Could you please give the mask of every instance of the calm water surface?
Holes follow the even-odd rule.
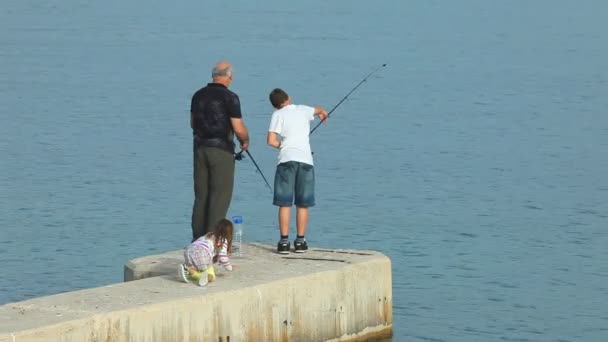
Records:
[[[381,250],[393,259],[395,341],[608,341],[608,102],[608,3],[601,1],[380,1],[234,2],[223,3],[195,1],[134,3],[114,0],[87,4],[71,0],[39,2],[8,0],[0,15],[0,303],[122,281],[122,265],[133,257],[181,248],[188,240],[192,199],[189,103],[192,92],[208,81],[210,68],[217,59],[229,59],[235,66],[234,90],[239,93],[252,138],[251,152],[267,177],[273,176],[276,152],[264,144],[271,109],[266,96],[273,87],[284,87],[297,103],[332,107],[365,75],[383,62],[389,65],[356,91],[312,137],[316,165],[318,206],[312,210],[308,238],[312,246]],[[274,243],[277,237],[276,214],[270,195],[250,160],[237,164],[237,183],[230,213],[245,216],[248,240]]]

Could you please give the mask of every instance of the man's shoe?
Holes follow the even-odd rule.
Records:
[[[294,243],[294,248],[296,253],[305,253],[308,249],[307,243],[306,240],[302,239],[303,240],[295,240]]]
[[[289,241],[281,240],[278,243],[277,248],[277,252],[280,254],[289,254],[290,248],[290,243]]]

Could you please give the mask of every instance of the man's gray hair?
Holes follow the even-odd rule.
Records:
[[[231,77],[232,75],[232,67],[230,66],[224,68],[220,68],[217,66],[215,66],[212,71],[212,78],[214,79],[218,77]]]

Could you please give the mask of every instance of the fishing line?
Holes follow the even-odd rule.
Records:
[[[272,188],[261,170],[255,160],[252,156],[248,150],[241,150],[241,151],[235,154],[235,160],[239,161],[243,159],[244,158],[242,154],[244,152],[246,152],[249,157],[252,161],[268,187],[272,193]]]

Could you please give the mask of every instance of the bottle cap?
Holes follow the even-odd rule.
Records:
[[[243,222],[243,217],[241,216],[234,216],[232,217],[233,223],[238,224],[242,224]]]

